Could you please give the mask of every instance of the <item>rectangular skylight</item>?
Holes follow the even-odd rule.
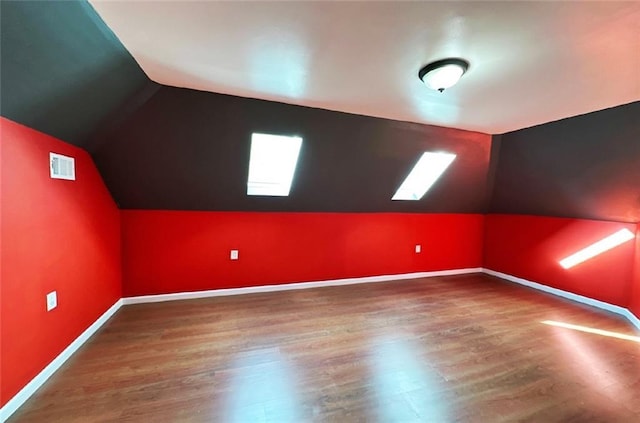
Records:
[[[392,198],[392,200],[420,200],[429,189],[444,172],[453,161],[457,155],[449,153],[437,153],[425,152],[421,157]]]
[[[302,141],[302,137],[292,136],[283,136],[257,133],[253,133],[252,137],[247,188],[247,195],[270,196],[288,196],[290,191]]]

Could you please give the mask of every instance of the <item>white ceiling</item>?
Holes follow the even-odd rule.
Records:
[[[496,134],[640,100],[640,2],[261,2],[177,1],[115,2],[91,0],[92,5],[152,80],[162,84],[381,117],[439,125]],[[416,76],[421,65],[445,57],[463,57],[472,64],[457,86],[441,93],[427,89]]]

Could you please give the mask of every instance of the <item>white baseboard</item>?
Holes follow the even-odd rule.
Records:
[[[122,298],[117,301],[67,347],[37,375],[0,409],[0,422],[3,423],[25,402],[75,353],[100,327],[104,325],[107,321],[123,304]]]
[[[250,287],[235,288],[185,292],[166,294],[151,295],[128,297],[123,298],[123,305],[170,301],[245,294],[292,290],[345,285],[391,281],[397,280],[456,275],[475,273],[481,273],[483,268],[464,268],[449,270],[388,275],[373,276],[341,279],[269,285]]]
[[[635,315],[631,311],[627,309],[626,312],[626,316],[629,321],[640,331],[640,318]]]
[[[545,292],[574,301],[608,311],[622,316],[628,319],[630,323],[640,330],[640,320],[629,310],[623,307],[562,290],[504,273],[484,268],[481,270],[484,273],[541,291]]]

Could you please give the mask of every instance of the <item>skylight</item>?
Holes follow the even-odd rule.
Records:
[[[283,136],[257,133],[253,133],[252,137],[247,188],[247,195],[270,196],[288,196],[290,191],[302,141],[302,137],[290,136]]]
[[[420,200],[422,197],[444,172],[453,161],[457,155],[449,153],[437,153],[425,152],[421,157],[392,198],[392,200]]]

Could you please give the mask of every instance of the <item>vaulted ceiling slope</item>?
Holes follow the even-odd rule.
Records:
[[[193,210],[406,212],[519,213],[636,222],[640,219],[640,101],[634,103],[495,136],[479,133],[165,86],[150,81],[120,42],[86,1],[4,1],[0,3],[1,27],[1,115],[89,150],[117,202],[124,208]],[[565,53],[598,63],[596,67],[566,69],[570,73],[579,70],[595,78],[602,61],[615,71],[617,67],[608,58],[626,56],[625,78],[603,74],[602,84],[615,83],[615,91],[638,99],[640,54],[626,44],[637,32],[638,4],[589,5],[617,18],[604,28],[592,31],[591,15],[599,23],[604,15],[580,12],[577,26],[568,28],[586,37],[578,50]],[[247,197],[246,188],[251,132],[299,135],[305,138],[290,197]],[[391,197],[423,151],[449,151],[458,156],[445,174],[421,201],[391,201]],[[467,91],[475,100],[449,107],[440,92],[427,94],[412,71],[407,76],[426,98],[421,104],[446,110],[482,108],[492,93],[460,84],[448,98],[453,101]],[[500,104],[499,113],[529,113],[532,104],[554,105],[567,95],[547,85],[536,89],[541,97],[537,100],[519,94]],[[475,64],[522,55],[518,65],[541,64],[521,50],[505,55],[480,48]],[[533,6],[546,22],[557,22],[545,7],[557,8],[565,18],[574,5]],[[590,108],[598,103],[597,94],[603,90],[576,84]],[[314,80],[336,65],[332,60],[310,68]],[[348,73],[350,80],[378,89],[380,85],[366,81],[371,75]],[[131,2],[127,5],[100,3],[101,10],[125,7],[141,10],[149,6]],[[484,8],[457,2],[464,12],[485,14]],[[544,82],[547,74],[534,67],[525,69]],[[453,23],[443,20],[443,29],[467,19],[453,14]],[[625,37],[621,44],[613,35],[619,22]],[[510,88],[521,84],[507,81],[500,92],[518,93]],[[272,76],[278,76],[279,67],[259,67]],[[504,34],[493,41],[510,37],[509,27],[500,27]],[[204,5],[208,8],[222,7],[233,13],[233,5]],[[462,36],[459,45],[478,45]],[[230,37],[243,35],[226,25]],[[392,111],[396,108],[392,101],[383,108]],[[444,14],[444,5],[431,5]],[[265,19],[251,12],[252,19]]]
[[[286,104],[163,86],[150,100],[117,129],[94,155],[97,163],[116,200],[123,208],[156,209],[275,211],[512,213],[633,222],[640,221],[640,101],[621,106],[492,137],[485,134],[329,111]],[[252,197],[246,195],[251,136],[253,132],[301,136],[304,141],[290,197]],[[443,151],[457,154],[456,160],[421,201],[391,201],[391,197],[423,151]]]
[[[122,110],[129,110],[128,102],[149,84],[149,80],[137,64],[88,3],[72,1],[4,1],[0,2],[1,54],[1,114],[5,117],[84,148],[98,128],[109,124],[109,120],[121,119]]]
[[[272,102],[163,86],[95,151],[94,158],[114,197],[123,209],[146,209],[365,212],[443,212],[480,213],[486,210],[489,193],[488,179],[492,137],[486,134],[342,113]],[[252,197],[246,195],[251,136],[253,132],[301,136],[303,142],[290,197]],[[392,201],[391,197],[424,151],[442,151],[458,154],[451,166],[421,201]]]
[[[640,222],[640,101],[629,104],[504,134],[500,141],[499,156],[493,158],[497,161],[492,201],[489,211],[498,213],[528,214],[632,222]]]

